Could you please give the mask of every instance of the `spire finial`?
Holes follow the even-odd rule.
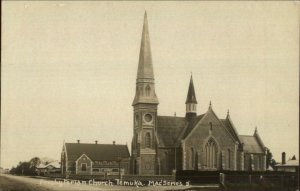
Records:
[[[258,130],[257,132],[257,126],[255,126],[255,132],[253,133],[257,134]]]
[[[229,109],[227,111],[227,118],[230,116]]]
[[[211,109],[212,105],[211,100],[210,101],[209,106]]]

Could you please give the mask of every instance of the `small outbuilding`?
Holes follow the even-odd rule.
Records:
[[[281,164],[279,164],[275,165],[275,169],[278,171],[291,172],[299,172],[299,160],[296,159],[295,155],[290,159],[287,161],[286,160],[286,155],[284,151],[282,154],[282,160]]]
[[[130,156],[129,151],[127,145],[119,145],[114,142],[111,144],[98,144],[97,140],[94,144],[86,143],[81,143],[80,143],[79,139],[77,143],[64,143],[61,155],[61,172],[66,174],[87,175],[110,175],[127,174],[129,170],[130,160]]]

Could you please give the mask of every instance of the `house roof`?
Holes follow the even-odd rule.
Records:
[[[75,143],[65,143],[66,148],[66,152],[68,156],[68,160],[72,160],[74,161],[78,159],[82,154],[86,154],[90,159],[94,161],[113,160],[117,160],[118,157],[125,158],[131,157],[130,156],[129,151],[127,145],[107,144],[101,144]]]
[[[264,153],[264,151],[262,147],[260,145],[257,139],[256,138],[256,137],[249,135],[251,136],[247,135],[240,135],[239,137],[241,141],[244,145],[244,152],[249,153]]]
[[[61,167],[60,162],[56,160],[56,161],[51,162],[46,165],[41,163],[37,168],[39,169],[44,168],[48,168],[46,167],[53,166],[55,168],[60,168]]]
[[[293,160],[289,160],[285,163],[287,164],[279,164],[275,165],[276,167],[280,166],[278,167],[289,166],[299,166],[299,160],[295,160],[297,159]]]
[[[158,125],[157,129],[157,133],[160,147],[171,147],[178,146],[178,138],[180,134],[183,130],[187,123],[186,119],[184,117],[162,116],[158,116],[157,119],[157,125]]]

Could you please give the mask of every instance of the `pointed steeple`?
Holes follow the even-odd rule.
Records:
[[[188,104],[188,103],[192,103],[197,104],[197,102],[194,88],[192,75],[191,75],[189,87],[187,96],[186,101],[185,103]]]
[[[186,104],[186,118],[187,120],[191,120],[193,118],[197,116],[197,102],[194,88],[192,74],[191,76],[189,86],[188,92],[185,104]]]
[[[143,30],[142,34],[140,52],[139,57],[139,61],[137,74],[136,85],[136,92],[135,97],[133,102],[133,106],[139,103],[153,104],[157,104],[159,103],[155,92],[154,75],[152,63],[152,62],[149,33],[148,28],[147,14],[145,11],[144,18]]]
[[[137,79],[145,79],[143,78],[150,79],[154,79],[153,68],[152,64],[152,60],[151,51],[149,34],[148,27],[147,14],[145,10],[144,19],[143,30],[142,35],[140,51],[139,58],[139,62],[137,75]]]

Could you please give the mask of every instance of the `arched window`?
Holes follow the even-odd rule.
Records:
[[[146,133],[145,138],[145,146],[146,148],[150,148],[151,146],[151,138],[150,133]]]
[[[205,151],[206,157],[205,159],[207,168],[211,169],[214,168],[214,169],[217,168],[217,152],[218,154],[217,146],[214,140],[213,139],[209,139],[205,146]]]
[[[151,86],[147,85],[145,90],[146,94],[146,96],[150,96],[150,87]]]
[[[136,148],[138,144],[138,134],[136,132],[135,140]]]

